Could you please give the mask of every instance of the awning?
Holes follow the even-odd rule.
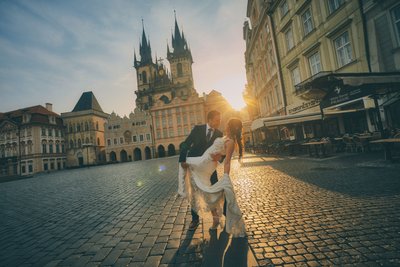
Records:
[[[260,128],[264,126],[263,120],[266,118],[257,118],[259,119],[254,120],[251,125],[251,130],[253,131]]]
[[[334,115],[338,115],[340,114],[356,112],[368,110],[364,108],[362,109],[353,109],[337,110],[328,110],[330,109],[324,110],[324,116]]]
[[[286,125],[296,123],[300,123],[308,121],[321,120],[322,118],[321,113],[310,113],[306,114],[300,114],[281,116],[277,116],[271,117],[261,118],[254,120],[251,126],[252,131],[253,131],[264,126],[269,127],[281,125]]]
[[[334,105],[341,102],[345,102],[352,99],[373,94],[386,94],[386,93],[400,90],[400,72],[350,73],[321,72],[295,86],[297,95],[305,99],[321,99],[320,107],[325,107],[330,105]],[[336,98],[331,101],[327,98]]]

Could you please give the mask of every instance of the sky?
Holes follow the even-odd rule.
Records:
[[[53,111],[59,113],[72,111],[82,93],[86,91],[93,91],[104,112],[110,113],[114,111],[121,116],[128,114],[135,109],[136,72],[133,66],[134,50],[139,55],[139,43],[142,32],[142,18],[146,32],[151,44],[153,57],[166,59],[167,43],[171,46],[171,36],[174,26],[174,10],[180,28],[183,32],[191,49],[194,63],[192,67],[195,87],[199,94],[208,93],[212,90],[218,90],[237,110],[245,106],[242,95],[246,81],[244,57],[245,43],[242,37],[242,30],[246,15],[246,0],[110,0],[30,0],[0,0],[0,112],[5,112],[21,108],[48,103],[53,103]]]

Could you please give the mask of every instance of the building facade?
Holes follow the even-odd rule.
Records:
[[[378,2],[370,0],[362,0],[362,8],[365,18],[368,35],[368,50],[370,67],[372,72],[400,72],[400,3],[395,0],[387,0]],[[400,92],[395,92],[382,96],[379,100],[379,104],[384,128],[400,128]]]
[[[120,162],[144,160],[154,158],[155,151],[154,138],[152,132],[151,117],[149,111],[142,111],[136,108],[134,113],[129,114],[129,118],[125,116],[121,117],[114,113],[111,113],[105,124],[105,130],[104,134],[106,143],[106,147],[105,149],[107,162]]]
[[[46,108],[40,105],[21,109],[4,113],[0,113],[0,176],[24,175],[32,175],[39,172],[60,170],[66,168],[66,160],[64,136],[64,127],[60,116],[52,111],[52,105],[47,102]]]
[[[61,114],[66,130],[67,156],[67,167],[76,167],[103,164],[106,162],[105,149],[104,126],[109,115],[104,113],[93,93],[91,91],[83,93],[72,111]]]
[[[180,31],[176,18],[174,32],[172,36],[172,47],[167,46],[167,59],[169,63],[169,69],[165,66],[162,59],[157,59],[153,62],[150,43],[146,37],[145,31],[143,28],[139,59],[139,61],[135,53],[134,60],[134,64],[136,71],[137,82],[136,99],[136,105],[139,110],[148,111],[151,117],[153,129],[155,153],[156,157],[172,156],[179,152],[179,146],[185,139],[194,125],[205,123],[204,99],[200,97],[194,87],[194,82],[192,70],[192,66],[193,62],[192,55],[183,32]]]
[[[272,136],[277,139],[301,140],[307,138],[377,131],[380,119],[380,112],[372,96],[375,92],[368,89],[389,85],[397,77],[380,73],[376,76],[370,72],[396,71],[397,52],[395,48],[397,44],[397,8],[396,1],[383,1],[384,4],[371,1],[328,0],[324,1],[308,0],[299,1],[289,0],[260,1],[249,0],[247,14],[249,19],[244,28],[246,43],[246,69],[248,73],[248,88],[245,94],[250,103],[256,98],[261,115],[262,107],[267,108],[268,104],[262,103],[257,90],[261,90],[258,76],[262,76],[263,66],[255,63],[263,60],[263,55],[251,39],[256,38],[261,44],[261,34],[254,38],[255,29],[265,21],[269,21],[276,51],[278,71],[280,75],[286,116],[275,117],[268,114],[263,118],[254,120],[252,129],[259,133],[258,140],[264,140]],[[379,37],[371,27],[381,27],[384,20],[392,22],[384,37]],[[367,77],[378,77],[383,83],[369,82],[373,79]],[[386,60],[385,67],[391,66],[387,70],[382,67],[382,60]],[[366,90],[371,93],[357,93]],[[326,79],[335,79],[330,82]],[[357,79],[359,86],[355,85]]]
[[[265,4],[265,1],[257,0],[252,1],[248,1],[247,12],[248,20],[245,22],[243,30],[243,37],[246,43],[245,59],[246,67],[247,84],[244,97],[250,109],[254,110],[252,113],[257,117],[265,117],[285,115],[286,109],[285,97],[281,80],[281,76],[276,49],[276,41],[273,32],[274,30],[271,19],[267,14],[267,9],[269,6]]]

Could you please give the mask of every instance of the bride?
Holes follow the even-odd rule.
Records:
[[[179,175],[178,194],[188,199],[193,209],[198,212],[202,212],[211,211],[213,218],[213,225],[210,229],[216,229],[219,224],[219,220],[222,213],[225,197],[226,205],[226,217],[225,228],[227,233],[231,234],[235,237],[242,237],[246,235],[244,223],[240,209],[237,202],[233,186],[229,176],[231,164],[231,159],[236,144],[239,149],[239,159],[241,159],[243,150],[241,141],[242,123],[239,119],[230,119],[227,124],[225,131],[226,136],[217,138],[211,146],[199,157],[191,157],[187,158],[186,162],[189,166],[188,171],[179,166]],[[218,182],[212,185],[209,178],[216,169],[219,162],[213,160],[216,154],[225,155],[224,166],[224,174]]]

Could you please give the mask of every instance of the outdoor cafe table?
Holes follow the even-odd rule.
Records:
[[[325,147],[325,145],[329,143],[330,142],[324,141],[313,141],[305,143],[304,143],[301,145],[308,146],[309,154],[311,157],[312,155],[312,149],[310,148],[314,147],[315,153],[318,158],[319,156],[319,148],[321,148],[321,156],[324,157],[326,156]]]
[[[398,143],[400,143],[400,138],[389,138],[387,139],[380,139],[372,141],[369,142],[372,143],[379,143],[384,145],[385,156],[385,160],[390,160],[391,162],[392,158],[391,149],[393,144]]]

